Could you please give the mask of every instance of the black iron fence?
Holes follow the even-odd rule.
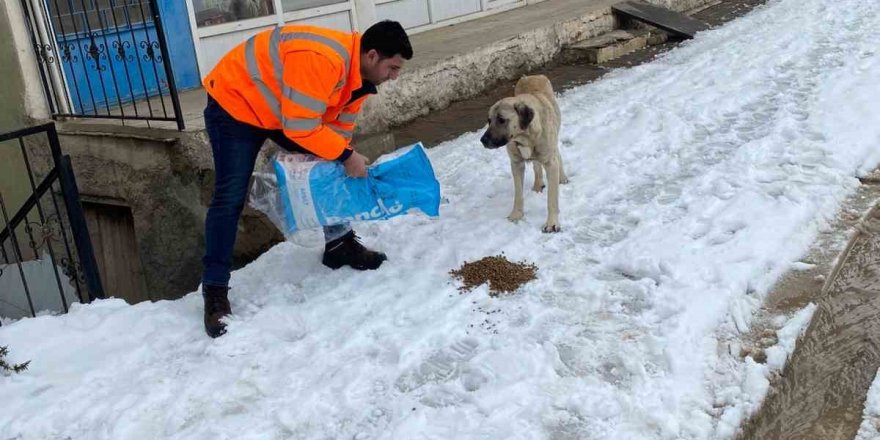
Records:
[[[48,124],[0,135],[0,149],[20,151],[21,159],[20,167],[10,163],[4,164],[4,171],[25,181],[26,190],[20,206],[13,208],[0,187],[0,318],[33,316],[42,311],[67,311],[71,302],[89,302],[104,295],[90,238],[69,156],[62,154],[54,124]],[[47,149],[47,154],[38,154]]]
[[[103,118],[124,120],[175,121],[181,131],[185,128],[157,0],[20,0],[26,16],[26,21],[40,66],[40,74],[53,117]]]

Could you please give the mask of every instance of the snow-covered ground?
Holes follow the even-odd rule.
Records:
[[[863,415],[863,420],[859,430],[854,440],[875,440],[880,439],[880,375],[877,375],[868,392]]]
[[[780,367],[813,309],[778,319],[780,344],[769,351],[767,366],[739,357],[736,342],[774,281],[797,262],[863,175],[880,163],[880,60],[874,31],[880,27],[880,3],[856,0],[777,0],[724,27],[704,33],[652,63],[614,73],[559,97],[564,116],[562,153],[571,182],[561,190],[562,234],[541,234],[546,207],[544,195],[527,194],[525,222],[508,223],[513,189],[505,152],[484,150],[473,132],[429,151],[448,203],[437,220],[413,216],[358,227],[367,244],[386,250],[391,259],[377,272],[330,271],[319,264],[320,248],[283,243],[232,276],[234,317],[227,335],[211,341],[202,330],[200,295],[130,307],[115,299],[76,307],[67,315],[25,319],[0,328],[0,345],[10,346],[10,361],[32,360],[27,373],[0,378],[0,438],[142,439],[287,438],[322,439],[616,439],[729,438],[765,395],[769,371]],[[540,266],[538,278],[510,297],[489,298],[485,288],[461,295],[447,273],[463,262],[503,252],[512,260],[529,260]]]

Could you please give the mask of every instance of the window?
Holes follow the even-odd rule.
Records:
[[[266,16],[275,14],[273,0],[192,0],[196,18],[197,26],[202,27]]]
[[[283,11],[288,12],[312,8],[322,6],[324,6],[342,3],[346,3],[348,0],[282,0]]]
[[[150,15],[150,6],[148,0],[126,0],[122,1],[100,0],[82,0],[75,2],[64,0],[47,0],[54,30],[56,34],[88,33],[107,29],[121,28],[151,20]]]

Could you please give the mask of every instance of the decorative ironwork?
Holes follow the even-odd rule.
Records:
[[[31,247],[36,252],[42,250],[54,243],[61,243],[62,239],[61,224],[59,214],[55,213],[50,215],[41,222],[27,222],[25,229],[29,236]],[[37,234],[35,238],[34,233]]]
[[[159,49],[159,43],[156,41],[149,42],[147,41],[141,41],[140,46],[145,49],[146,52],[143,58],[146,61],[151,61],[155,63],[161,63],[163,60],[161,53],[156,51]]]
[[[95,69],[101,71],[106,70],[106,66],[101,63],[100,60],[107,57],[104,54],[104,49],[105,49],[103,44],[96,44],[95,39],[96,34],[92,34],[91,40],[86,46],[84,42],[84,48],[87,47],[87,52],[90,58],[92,58],[95,62]]]
[[[46,63],[51,64],[55,62],[55,57],[51,55],[52,49],[51,45],[47,44],[37,45],[38,62],[42,63]]]
[[[60,263],[63,275],[73,282],[78,285],[86,285],[86,278],[82,267],[79,262],[71,258],[66,257],[62,257]]]
[[[71,43],[67,44],[62,44],[62,54],[61,59],[63,62],[72,63],[78,62],[79,60],[78,56],[71,51],[76,48],[75,44]]]
[[[30,314],[35,317],[36,310],[31,296],[34,292],[32,284],[50,282],[57,286],[61,309],[66,312],[68,308],[68,299],[64,293],[73,285],[81,302],[90,301],[104,296],[95,258],[69,157],[62,154],[54,124],[40,126],[0,135],[0,143],[5,147],[8,142],[18,140],[23,160],[22,166],[31,188],[31,194],[18,209],[10,213],[0,192],[0,248],[6,268],[16,267],[21,279],[22,293],[26,299]],[[50,170],[38,179],[24,138],[45,135],[51,154]],[[47,281],[43,275],[38,279],[28,279],[24,266],[32,260],[41,260],[48,257],[54,274],[54,279]],[[64,204],[58,203],[58,195],[62,198]],[[1,277],[5,267],[0,267]]]
[[[40,75],[53,117],[101,118],[127,120],[174,121],[182,131],[184,123],[167,44],[156,0],[84,1],[47,0],[43,1],[19,0],[27,17],[26,24],[29,30],[35,53],[40,62]],[[47,36],[47,30],[55,34]],[[55,62],[56,56],[63,62]]]
[[[119,61],[125,61],[130,62],[134,60],[134,58],[131,54],[127,55],[126,50],[131,48],[130,42],[126,41],[118,40],[113,42],[113,46],[117,53],[115,58]]]

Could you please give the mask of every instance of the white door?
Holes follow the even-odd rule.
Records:
[[[409,29],[432,24],[429,0],[376,0],[376,16],[378,20],[388,19],[400,22],[404,28]]]
[[[526,0],[486,0],[487,6],[487,10],[493,9],[498,7],[520,3],[524,3]]]

